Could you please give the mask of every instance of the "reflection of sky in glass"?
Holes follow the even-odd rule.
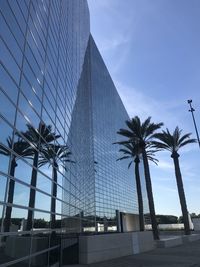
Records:
[[[70,128],[68,141],[71,146],[74,159],[77,163],[71,166],[71,174],[70,179],[71,183],[70,190],[77,197],[69,199],[71,204],[77,203],[83,211],[83,216],[89,220],[86,216],[90,216],[91,223],[95,223],[92,217],[96,215],[96,219],[105,217],[114,219],[117,209],[123,212],[138,213],[138,209],[135,180],[133,165],[128,171],[128,161],[115,162],[122,155],[118,152],[119,146],[113,144],[113,142],[119,141],[120,137],[115,133],[121,128],[128,116],[119,96],[100,55],[91,37],[85,59],[82,74],[79,83],[76,100],[73,110],[71,127]],[[69,209],[71,215],[79,212],[74,208],[63,204],[63,210],[67,213]],[[144,200],[145,210],[148,211],[148,206],[145,197]],[[64,193],[64,200],[68,201],[68,195]],[[65,188],[69,187],[66,179],[64,183]]]
[[[81,210],[87,222],[91,220],[93,226],[95,222],[95,216],[114,218],[116,209],[129,212],[137,212],[134,177],[132,169],[127,171],[127,162],[115,162],[119,155],[117,146],[111,144],[117,140],[116,132],[128,117],[92,38],[86,54],[83,72],[82,68],[89,35],[89,15],[86,1],[76,0],[60,1],[30,1],[30,7],[27,1],[8,1],[4,1],[0,7],[3,15],[0,20],[2,39],[0,45],[3,66],[0,70],[1,78],[0,83],[0,142],[6,143],[6,138],[12,135],[13,128],[19,132],[28,130],[26,124],[29,123],[37,129],[41,120],[47,125],[52,125],[52,131],[62,136],[54,143],[68,145],[72,153],[73,164],[67,164],[67,171],[60,166],[57,172],[57,188],[56,211],[58,219],[62,210],[62,217],[80,215]],[[31,180],[33,164],[33,159],[22,160],[17,158],[17,164],[14,175],[16,180],[15,185],[13,205],[21,205],[22,209],[12,206],[12,218],[27,218]],[[50,222],[52,183],[52,167],[47,164],[37,169],[36,197],[35,202],[34,219],[43,219]],[[0,171],[6,174],[8,170],[9,157],[0,156]],[[4,199],[6,177],[0,176],[0,200]],[[15,135],[14,141],[18,141]]]
[[[50,202],[51,198],[50,197],[39,192],[36,192],[36,197],[35,208],[42,210],[46,210],[49,211],[50,209]]]
[[[16,182],[15,185],[14,198],[13,203],[16,204],[26,206],[28,206],[29,196],[29,188],[21,184]]]
[[[119,151],[119,146],[113,144],[114,142],[119,141],[119,137],[116,133],[128,118],[127,114],[119,96],[100,55],[92,38],[90,43],[91,47],[91,63],[92,69],[91,73],[92,85],[93,123],[95,140],[94,141],[94,155],[97,162],[95,177],[96,181],[95,187],[96,197],[96,204],[98,213],[101,217],[106,216],[111,217],[115,216],[115,210],[124,211],[132,213],[138,213],[135,184],[134,172],[132,169],[128,170],[128,161],[122,161],[118,162],[116,161],[120,156]],[[103,99],[103,102],[98,100]]]
[[[37,219],[43,219],[48,222],[50,221],[50,215],[47,213],[35,211],[34,214],[34,218]]]
[[[1,175],[0,176],[0,201],[4,201],[6,187],[7,179],[5,176]]]
[[[1,154],[0,155],[0,171],[5,172],[3,173],[7,173],[9,164],[9,157],[5,156]]]
[[[32,170],[31,166],[27,165],[26,163],[21,160],[18,160],[17,162],[18,166],[15,169],[15,177],[20,180],[28,184],[30,184],[30,182]]]
[[[0,218],[2,218],[2,215],[3,207],[0,203]]]
[[[52,181],[50,180],[39,172],[38,171],[37,184],[37,188],[50,194],[51,194],[51,191]],[[47,175],[51,178],[52,178],[51,173],[50,174],[48,168],[47,170],[46,168],[47,172],[43,172]],[[49,176],[48,174],[49,172]]]
[[[16,207],[12,208],[12,218],[22,218],[26,219],[27,217],[27,210],[26,209],[14,208]]]
[[[30,14],[28,17],[28,2],[24,1],[20,2],[14,1],[3,1],[0,6],[3,16],[0,16],[1,33],[2,37],[0,45],[2,65],[0,67],[0,76],[3,77],[0,81],[0,141],[7,146],[6,139],[8,136],[12,136],[13,131],[12,127],[16,127],[17,131],[26,131],[28,122],[37,129],[41,120],[47,125],[52,125],[52,131],[62,136],[57,140],[57,144],[66,144],[71,121],[71,115],[79,78],[81,71],[86,47],[89,34],[89,17],[87,4],[83,1],[71,1],[61,1],[53,1],[49,7],[49,1],[31,1],[30,8]],[[33,159],[21,159],[17,158],[17,164],[14,175],[16,179],[13,204],[28,207]],[[59,185],[57,188],[57,198],[61,200],[56,200],[56,212],[61,213],[62,201],[62,194],[68,194],[68,202],[75,206],[79,201],[76,197],[77,185],[74,181],[73,167],[68,164],[67,169],[67,173],[60,165],[57,174],[57,181]],[[40,167],[41,172],[38,172],[36,188],[44,192],[36,191],[36,197],[35,208],[41,209],[50,212],[50,208],[52,188],[52,166],[47,165]],[[9,158],[0,154],[0,171],[6,174],[8,170]],[[12,217],[27,218],[27,210],[12,207]],[[6,181],[6,177],[0,176],[0,201],[4,200]],[[44,218],[49,221],[51,216],[47,213],[34,212],[35,218]],[[69,183],[69,187],[64,192],[62,186],[63,174]],[[27,29],[26,42],[25,44],[25,35]],[[16,135],[13,141],[17,141]],[[73,195],[70,197],[70,189]],[[73,181],[74,187],[70,185]],[[21,185],[17,180],[22,181]]]
[[[6,118],[9,123],[13,123],[14,122],[15,114],[15,108],[13,104],[9,101],[8,97],[6,97],[5,93],[1,91],[0,92],[0,98],[1,100],[0,111],[3,117],[4,116]],[[2,119],[0,117],[0,123],[2,123]]]

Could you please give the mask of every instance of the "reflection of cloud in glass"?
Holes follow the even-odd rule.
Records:
[[[27,207],[28,206],[29,194],[29,188],[21,184],[17,183],[15,183],[14,202],[13,200],[14,205],[15,204],[22,205]],[[13,216],[15,216],[14,212],[13,211]]]
[[[6,187],[7,179],[5,176],[1,175],[0,176],[0,201],[4,201]]]

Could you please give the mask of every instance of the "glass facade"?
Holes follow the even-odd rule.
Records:
[[[49,266],[59,261],[61,240],[61,219],[77,212],[79,200],[74,193],[77,189],[73,171],[70,165],[74,164],[73,154],[70,154],[71,141],[68,135],[71,121],[72,110],[75,102],[77,87],[81,72],[90,31],[89,22],[89,13],[87,2],[83,0],[1,0],[0,5],[0,58],[1,62],[0,69],[0,225],[1,229],[0,238],[0,266]],[[61,208],[65,200],[65,210]],[[68,198],[62,198],[67,194]]]
[[[113,221],[116,215],[116,210],[127,213],[138,213],[138,210],[136,194],[136,188],[134,176],[134,172],[132,168],[128,169],[129,161],[118,161],[116,160],[122,156],[119,152],[119,145],[115,145],[112,143],[119,141],[121,137],[115,133],[124,126],[125,121],[129,119],[128,115],[119,96],[111,78],[98,50],[92,38],[90,38],[91,68],[91,75],[92,97],[93,110],[92,115],[93,119],[94,153],[96,163],[95,184],[95,192],[96,214],[97,218],[103,218],[108,220],[108,225],[117,225]]]
[[[77,254],[76,236],[81,232],[117,231],[116,211],[132,213],[138,213],[135,183],[133,171],[127,169],[127,162],[116,162],[119,147],[111,143],[119,141],[119,137],[116,133],[123,125],[128,116],[104,63],[90,34],[89,10],[86,0],[1,0],[0,5],[0,121],[0,266],[51,266],[59,262],[70,263]]]
[[[72,153],[74,156],[77,164],[72,166],[79,186],[78,195],[79,193],[81,212],[81,230],[85,232],[89,231],[96,232],[110,232],[117,231],[118,220],[117,217],[117,211],[125,213],[138,214],[138,208],[136,187],[134,173],[134,169],[128,169],[129,161],[117,161],[121,156],[119,152],[119,145],[112,144],[122,139],[116,132],[125,125],[125,121],[129,118],[101,56],[91,35],[90,35],[81,77],[79,81],[76,100],[73,111],[71,125],[69,135],[72,142]],[[141,179],[144,202],[144,212],[149,213],[143,174],[143,167],[141,164]],[[74,215],[78,216],[78,211]]]

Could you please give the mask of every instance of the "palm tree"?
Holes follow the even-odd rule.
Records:
[[[188,133],[184,135],[181,135],[182,131],[183,130],[180,130],[178,126],[177,126],[172,134],[170,132],[167,128],[165,132],[164,130],[160,133],[158,133],[154,134],[154,138],[155,138],[160,141],[153,141],[154,146],[157,148],[170,151],[172,159],[173,159],[175,169],[175,173],[178,190],[181,207],[183,216],[183,220],[184,224],[185,234],[188,235],[191,233],[189,223],[188,213],[186,201],[183,184],[182,177],[179,164],[179,157],[178,150],[184,146],[196,142],[196,139],[191,139],[190,137],[191,133]]]
[[[67,145],[58,145],[50,144],[46,146],[45,146],[41,153],[43,157],[39,159],[39,167],[40,167],[46,164],[49,164],[49,166],[52,166],[52,189],[51,208],[51,228],[55,228],[55,221],[56,223],[55,217],[56,207],[57,187],[57,171],[60,164],[64,164],[68,162],[74,163],[75,162],[70,159],[71,153]],[[61,165],[65,168],[66,170],[65,166]]]
[[[32,125],[28,124],[27,125],[28,130],[26,132],[22,132],[22,133],[27,140],[32,144],[33,148],[32,147],[33,155],[33,166],[31,178],[31,186],[29,198],[29,207],[27,221],[26,230],[30,230],[32,228],[33,220],[33,210],[32,210],[35,206],[35,193],[36,195],[35,189],[37,181],[37,171],[39,159],[39,153],[45,145],[52,142],[60,137],[60,135],[56,135],[56,134],[52,132],[52,128],[50,124],[47,126],[44,122],[40,122],[39,125],[38,129],[35,129]]]
[[[136,143],[131,142],[131,143],[118,142],[118,144],[120,144],[124,146],[125,148],[119,150],[119,152],[123,152],[124,156],[116,160],[131,159],[130,164],[129,162],[128,167],[129,169],[132,164],[134,160],[135,166],[135,174],[137,191],[138,201],[139,221],[140,227],[140,231],[144,231],[144,220],[143,201],[142,192],[141,188],[141,184],[139,168],[140,160],[141,150],[138,144]],[[147,151],[148,159],[150,160],[157,164],[158,160],[154,158],[154,153],[158,151],[153,150],[149,150]]]
[[[151,117],[148,117],[142,124],[139,117],[137,116],[136,116],[130,120],[126,121],[126,125],[128,126],[128,129],[120,129],[117,133],[123,136],[128,138],[128,140],[125,140],[125,143],[130,142],[137,142],[141,150],[144,167],[145,179],[148,198],[149,207],[153,233],[154,237],[154,239],[158,240],[159,236],[156,218],[155,213],[154,201],[153,196],[151,180],[150,172],[146,147],[150,145],[154,134],[156,130],[160,129],[163,124],[164,123],[160,123],[156,124],[151,122]]]
[[[13,142],[11,137],[7,137],[7,148],[0,144],[0,154],[11,157],[10,158],[9,178],[10,177],[14,177],[15,172],[15,168],[19,165],[17,165],[17,160],[21,157],[28,157],[32,155],[32,151],[29,148],[29,144],[21,139],[19,136],[17,142]],[[4,222],[4,231],[9,233],[11,220],[12,206],[7,206],[6,208],[6,212]],[[15,186],[15,182],[16,181],[11,178],[9,180],[8,194],[7,203],[12,204],[13,202],[14,192]],[[11,153],[11,148],[14,152],[15,153]]]

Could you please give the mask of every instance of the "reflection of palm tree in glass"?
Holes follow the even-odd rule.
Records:
[[[48,164],[52,166],[52,189],[51,208],[51,228],[55,228],[55,218],[56,206],[57,188],[57,171],[60,163],[65,165],[62,165],[63,168],[66,169],[65,163],[69,162],[74,163],[70,158],[71,153],[69,150],[68,146],[64,145],[55,145],[51,144],[47,146],[42,150],[42,157],[39,161],[39,167],[44,166],[42,165]]]
[[[29,145],[28,143],[24,141],[19,137],[17,142],[16,140],[13,144],[11,136],[7,138],[7,143],[8,149],[1,145],[0,146],[0,154],[2,154],[6,156],[10,156],[11,164],[10,163],[9,175],[10,177],[14,177],[15,171],[16,166],[17,168],[17,160],[21,157],[27,157],[32,155],[32,151],[29,149]],[[4,231],[7,232],[9,231],[11,219],[12,207],[7,205],[4,223]],[[13,202],[15,184],[14,180],[10,178],[8,190],[8,194],[7,203],[12,204]],[[9,149],[13,149],[12,150],[17,154],[12,154]]]
[[[31,186],[29,200],[29,207],[28,214],[26,230],[30,230],[32,228],[33,218],[33,210],[32,210],[35,206],[35,195],[36,193],[34,188],[36,187],[37,177],[37,171],[39,159],[39,152],[41,151],[43,146],[54,141],[56,139],[60,137],[60,136],[52,132],[52,128],[50,125],[48,126],[44,124],[46,123],[40,122],[39,127],[38,129],[35,129],[32,125],[28,124],[27,125],[28,130],[25,132],[21,132],[32,145],[33,159],[33,166],[31,180]]]
[[[143,200],[141,186],[141,182],[139,168],[140,160],[140,156],[142,152],[140,146],[136,143],[133,142],[129,143],[125,142],[121,141],[123,142],[118,142],[115,144],[119,144],[124,146],[124,148],[123,148],[118,151],[121,152],[125,155],[118,159],[117,160],[117,161],[125,159],[131,159],[130,164],[129,162],[128,167],[129,169],[133,162],[135,163],[135,175],[137,191],[138,201],[139,221],[140,227],[140,231],[144,231],[144,217]],[[158,160],[154,158],[154,152],[157,152],[154,150],[148,150],[147,153],[148,159],[152,161],[153,161],[156,165]]]

